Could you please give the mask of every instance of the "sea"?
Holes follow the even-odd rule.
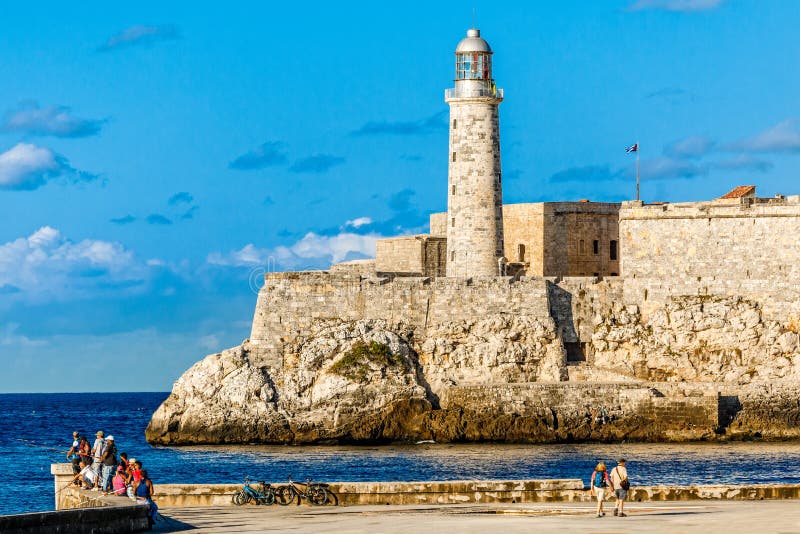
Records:
[[[532,445],[516,444],[444,444],[428,443],[373,446],[306,446],[278,445],[155,447],[145,442],[144,431],[153,412],[169,394],[165,393],[79,393],[75,394],[0,394],[0,428],[5,436],[0,439],[0,515],[49,510],[54,508],[54,484],[49,465],[64,462],[74,429],[93,437],[97,429],[114,436],[119,450],[142,461],[154,483],[238,483],[246,477],[278,483],[291,474],[296,480],[308,477],[322,481],[420,481],[424,480],[582,478],[586,483],[597,461],[613,462],[619,456],[626,457],[632,485],[689,484],[800,483],[800,442],[761,443],[593,444]]]

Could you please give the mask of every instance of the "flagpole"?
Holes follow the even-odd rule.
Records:
[[[636,153],[636,200],[639,201],[640,199],[640,158],[639,156],[640,148],[638,140],[636,143],[637,148]]]

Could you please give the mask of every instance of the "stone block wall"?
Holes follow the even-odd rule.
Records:
[[[376,244],[376,258],[374,267],[377,273],[436,277],[445,275],[446,263],[446,239],[441,237],[426,235],[412,235],[378,240]]]
[[[677,278],[696,277],[740,280],[794,278],[800,276],[800,245],[797,237],[800,233],[800,203],[785,202],[779,203],[744,205],[740,204],[733,205],[708,202],[638,206],[634,204],[625,204],[620,212],[620,230],[623,253],[623,272],[627,278],[655,278],[667,281]]]
[[[586,202],[554,202],[540,203],[504,204],[503,209],[504,255],[508,261],[521,264],[523,275],[555,277],[568,276],[614,276],[620,273],[619,260],[621,256],[618,221],[619,204]],[[430,216],[431,235],[447,235],[447,213],[435,213]],[[612,247],[616,249],[612,255]]]
[[[304,272],[268,273],[258,298],[250,338],[250,344],[276,356],[283,351],[284,344],[300,337],[307,336],[314,324],[326,320],[347,321],[370,320],[383,320],[393,324],[400,323],[422,329],[453,322],[473,322],[478,318],[494,314],[509,314],[549,318],[547,288],[545,280],[533,279],[514,282],[509,278],[479,278],[475,279],[411,277],[390,279],[384,278],[364,278],[355,274],[319,272]]]

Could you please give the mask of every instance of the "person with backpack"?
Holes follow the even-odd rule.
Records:
[[[597,509],[597,517],[601,517],[605,516],[603,509],[603,502],[605,494],[605,489],[611,485],[611,482],[608,476],[606,466],[604,462],[599,462],[596,467],[591,476],[590,481],[591,494],[596,497],[598,502]]]
[[[610,476],[612,487],[614,488],[616,500],[614,512],[614,516],[625,517],[624,509],[624,505],[630,485],[626,465],[626,461],[623,457],[618,459],[618,464],[612,471]]]

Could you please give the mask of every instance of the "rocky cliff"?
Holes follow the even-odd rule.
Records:
[[[283,443],[419,441],[503,441],[662,440],[800,437],[799,342],[795,324],[764,317],[759,303],[738,297],[698,295],[670,296],[657,305],[650,299],[645,307],[625,302],[623,290],[612,284],[560,288],[550,283],[515,286],[491,281],[484,286],[485,300],[474,286],[465,290],[463,300],[453,285],[438,287],[422,281],[413,288],[361,281],[359,286],[314,274],[313,288],[302,277],[277,279],[262,290],[253,338],[234,348],[207,357],[185,372],[147,427],[147,440],[156,443]],[[564,343],[581,343],[586,361],[568,361]]]

